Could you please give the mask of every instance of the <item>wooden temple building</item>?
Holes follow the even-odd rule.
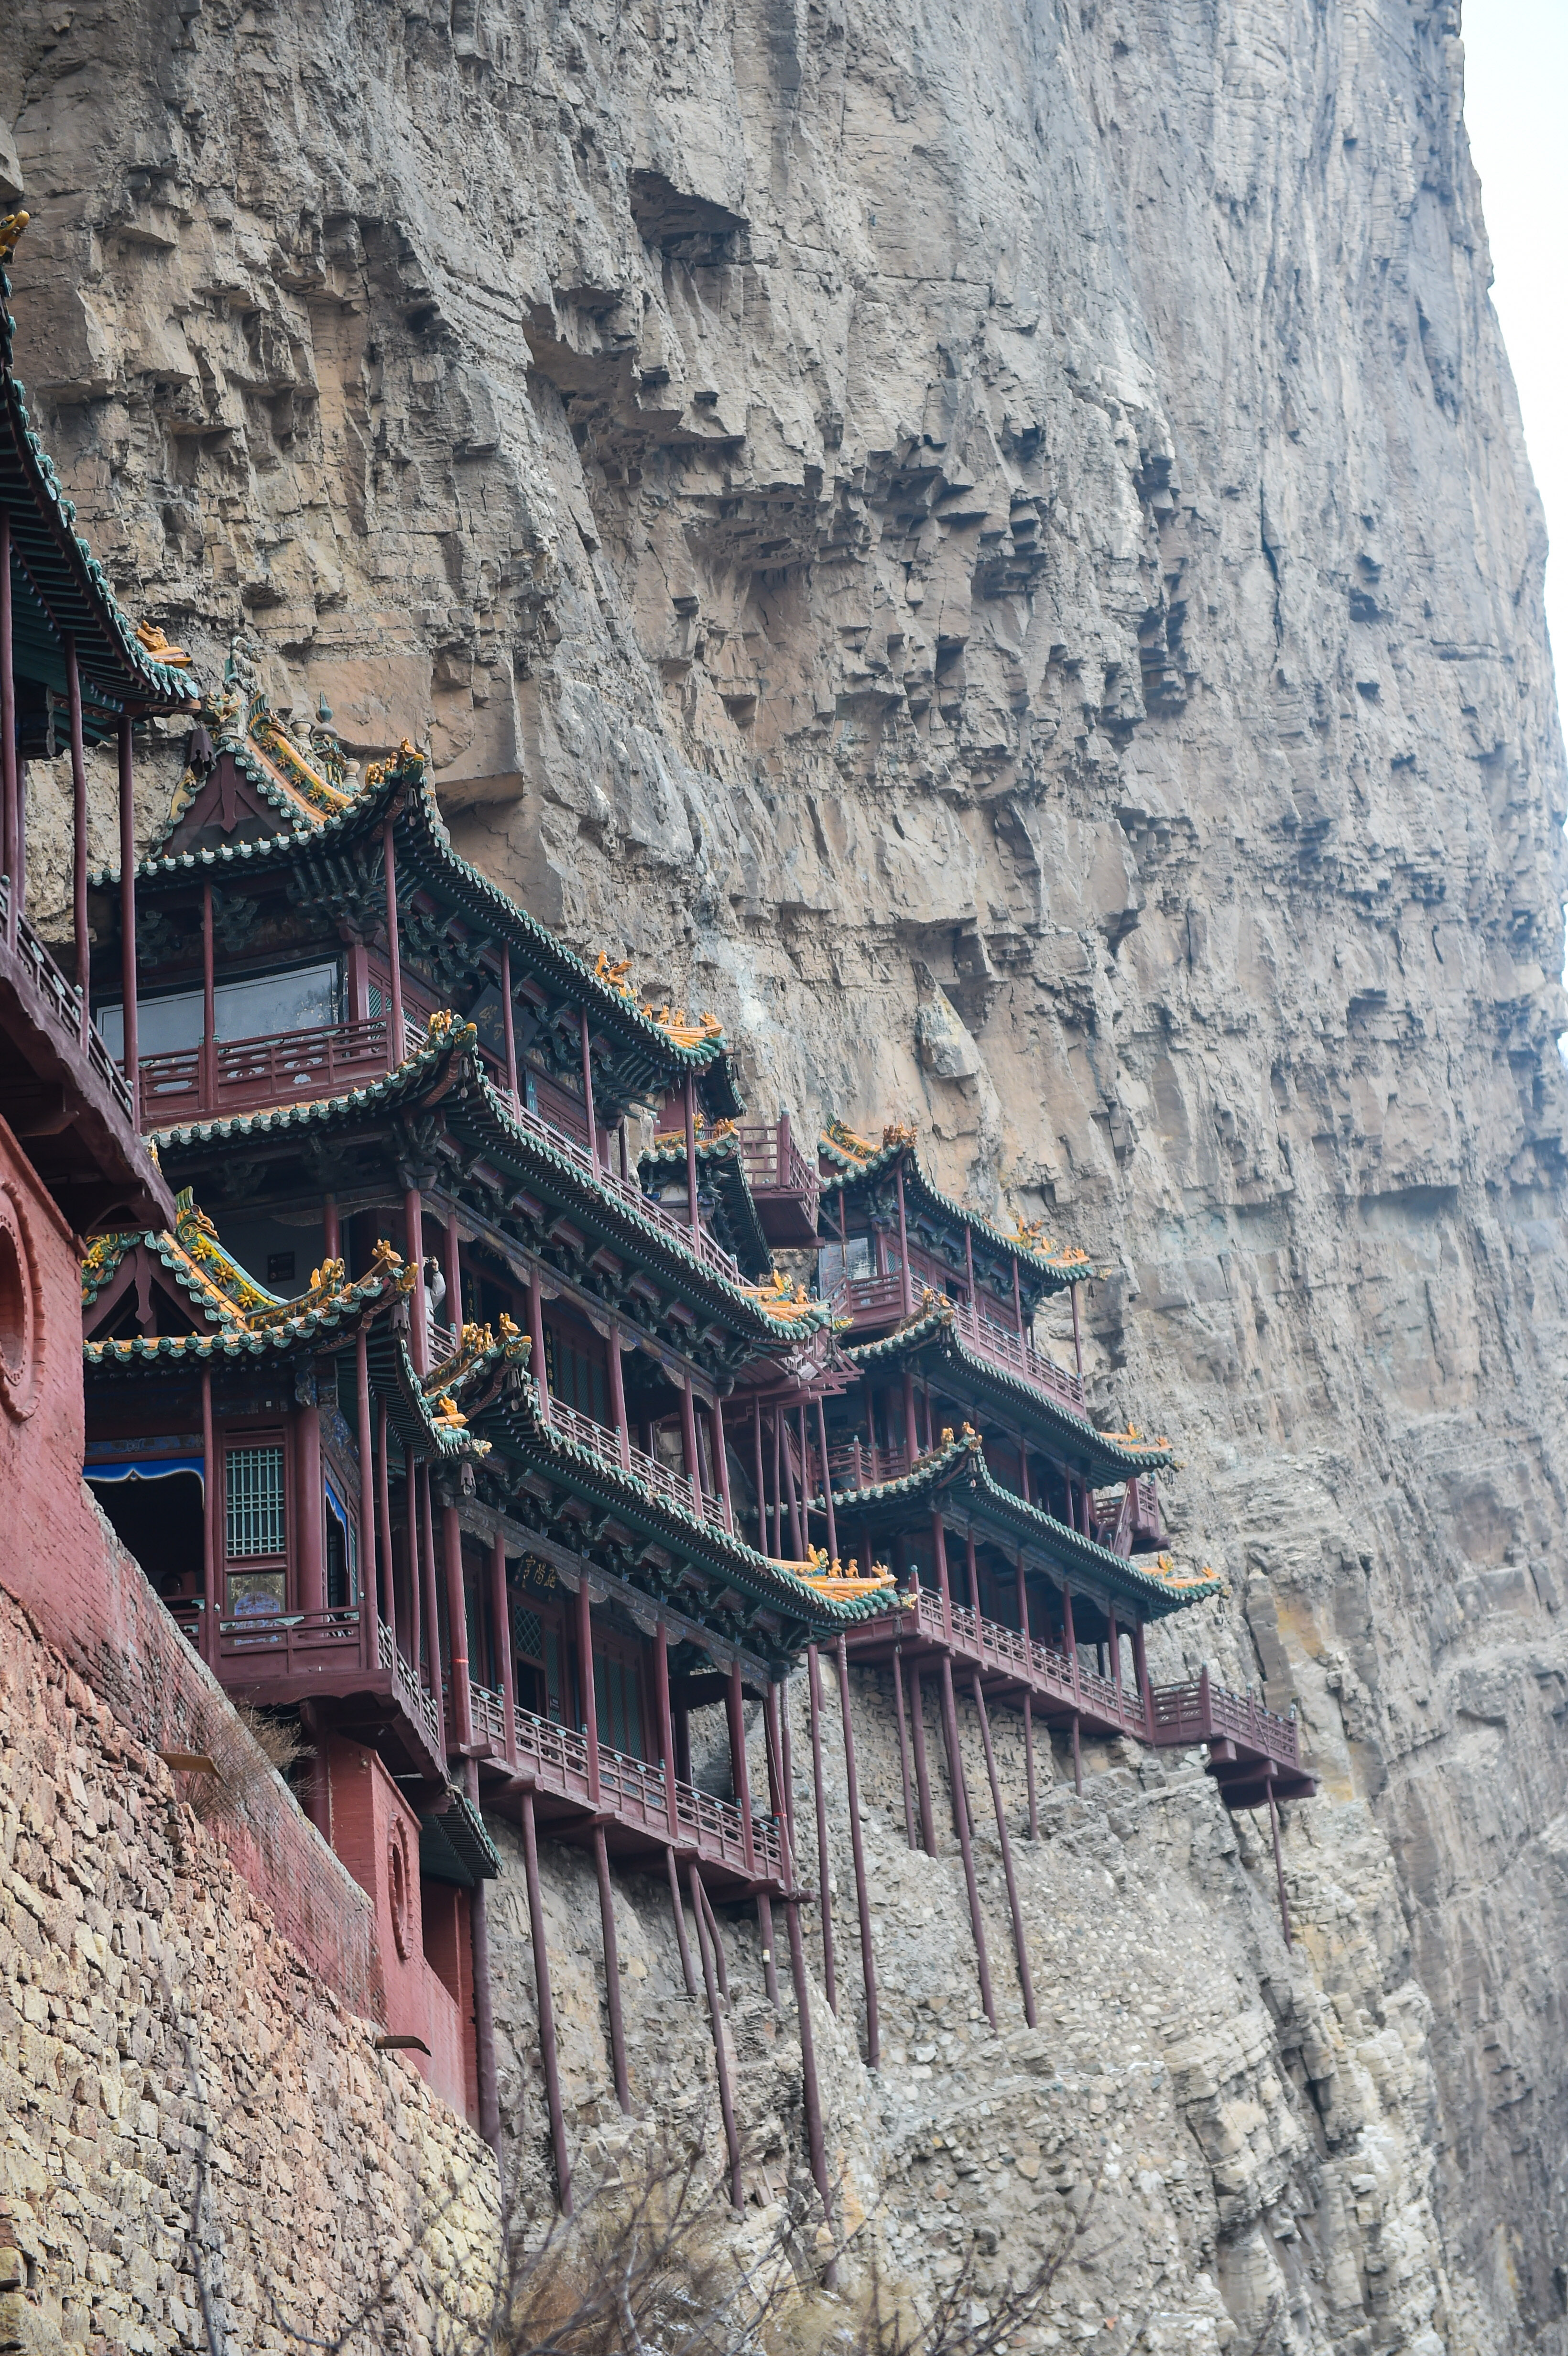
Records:
[[[537,1861],[541,1836],[592,1855],[603,1914],[608,2036],[618,2097],[630,2105],[611,1884],[617,1866],[665,1876],[688,1988],[709,2007],[734,2196],[741,2169],[723,2037],[721,1907],[755,1906],[774,2000],[773,1910],[782,1907],[800,2022],[811,2164],[831,2206],[806,2006],[801,1906],[816,1907],[830,2000],[838,2002],[821,1774],[820,1653],[827,1646],[841,1692],[869,2061],[879,2054],[869,1892],[855,1790],[852,1674],[891,1670],[910,1844],[940,1846],[922,1694],[935,1688],[985,2008],[995,2018],[957,1724],[960,1705],[978,1714],[1009,1892],[1025,2014],[1035,2005],[988,1711],[1021,1711],[1036,1837],[1035,1735],[1057,1730],[1077,1770],[1082,1735],[1197,1746],[1232,1806],[1309,1794],[1294,1722],[1211,1686],[1152,1686],[1144,1631],[1218,1588],[1164,1552],[1157,1483],[1168,1444],[1093,1424],[1082,1379],[1036,1346],[1036,1312],[1097,1270],[1030,1227],[1007,1234],[933,1185],[910,1133],[748,1120],[720,1025],[642,1002],[624,966],[581,960],[455,851],[413,746],[357,774],[323,707],[307,726],[271,709],[238,646],[221,686],[198,704],[178,651],[125,625],[80,541],[8,372],[0,487],[0,701],[4,712],[0,1107],[79,1238],[88,1484],[193,1648],[234,1697],[297,1719],[313,1752],[300,1794],[314,1822],[447,1988],[466,2054],[461,2099],[493,2139],[499,2116],[489,2001],[486,1890],[500,1864],[485,1819],[517,1826],[528,1877],[545,2078],[560,2188],[571,2195]],[[20,762],[69,744],[77,787],[71,980],[26,927]],[[135,857],[130,807],[132,724],[149,712],[189,717],[186,766],[158,840]],[[87,873],[84,745],[120,744],[121,859]],[[784,1680],[805,1660],[816,1821],[797,1826]],[[722,1712],[729,1774],[694,1770],[693,1713]],[[417,1856],[368,1838],[392,1819],[417,1827]],[[749,1782],[747,1717],[762,1719],[764,1784]]]

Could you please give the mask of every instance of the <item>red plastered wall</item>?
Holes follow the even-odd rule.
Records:
[[[148,1749],[208,1751],[232,1713],[221,1690],[100,1515],[81,1477],[84,1433],[80,1269],[70,1236],[10,1130],[0,1120],[0,1583],[26,1608],[43,1634]],[[323,1979],[353,2011],[384,2020],[386,2002],[372,1908],[362,1889],[320,1840],[279,1778],[251,1778],[222,1834],[238,1870]],[[23,1301],[17,1305],[14,1267],[22,1260]]]
[[[420,2036],[430,2049],[429,2059],[411,2050],[407,2056],[453,2107],[474,2122],[477,2117],[471,1940],[467,1892],[419,1879],[419,1821],[376,1752],[349,1739],[336,1736],[327,1750],[334,1843],[336,1853],[371,1900],[384,1972],[389,2030]]]

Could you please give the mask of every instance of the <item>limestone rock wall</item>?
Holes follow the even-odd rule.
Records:
[[[400,2057],[373,2051],[374,2023],[348,2014],[283,1935],[229,1862],[220,1833],[197,1823],[167,1771],[98,1695],[41,1640],[27,1614],[0,1590],[0,2346],[39,2352],[288,2348],[358,2340],[422,2356],[485,2311],[495,2265],[496,2178],[492,2156]]]
[[[1161,1637],[1156,1674],[1187,1659],[1302,1698],[1327,1793],[1288,1832],[1293,1871],[1320,1881],[1333,1927],[1295,1958],[1365,2056],[1357,2082],[1410,2108],[1399,2135],[1371,2123],[1336,2200],[1379,2212],[1378,2280],[1448,2281],[1439,2331],[1456,2349],[1564,2348],[1564,1730],[1561,965],[1563,768],[1540,600],[1542,536],[1493,316],[1452,0],[1114,0],[879,14],[830,0],[382,5],[17,0],[0,76],[34,220],[16,273],[24,369],[91,532],[129,595],[212,665],[244,624],[284,704],[326,694],[357,749],[427,734],[458,841],[583,947],[630,950],[655,996],[712,1005],[745,1040],[756,1108],[916,1118],[948,1182],[997,1210],[1043,1211],[1120,1267],[1093,1312],[1096,1399],[1179,1435],[1177,1540],[1230,1573],[1228,1606]],[[1417,2345],[1413,2322],[1355,2323],[1345,2208],[1317,2212],[1321,2274],[1293,2328],[1340,2347]],[[1240,2251],[1250,2230],[1216,2214],[1215,2281],[1251,2315]],[[1232,1933],[1201,1890],[1199,1966]],[[1234,2097],[1271,2109],[1243,2035]]]

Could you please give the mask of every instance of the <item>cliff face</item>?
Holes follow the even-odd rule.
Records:
[[[1543,541],[1487,286],[1485,238],[1462,128],[1458,7],[1439,0],[1104,0],[881,14],[812,0],[265,5],[17,0],[0,76],[33,220],[15,272],[23,368],[94,542],[128,597],[214,668],[244,625],[283,706],[325,695],[362,753],[428,732],[456,841],[582,947],[631,952],[650,991],[713,1007],[746,1042],[753,1107],[917,1119],[949,1182],[986,1206],[1045,1214],[1122,1269],[1093,1304],[1100,1398],[1180,1435],[1178,1543],[1228,1568],[1232,1599],[1161,1637],[1155,1674],[1202,1659],[1303,1705],[1326,1787],[1286,1833],[1303,1941],[1290,1957],[1231,1920],[1238,1888],[1182,1853],[1181,1985],[1090,1944],[1051,1952],[1066,2014],[1151,2000],[1235,2047],[1171,2067],[1211,2230],[1186,2250],[1187,2284],[1212,2263],[1244,2349],[1262,2329],[1302,2349],[1568,2349],[1565,1724],[1563,1076],[1557,1054],[1564,773],[1540,601]],[[1067,1849],[1029,1868],[1042,1941],[1075,1867]],[[1084,2082],[1081,2128],[1104,2157],[1123,2094]],[[933,2124],[948,2056],[886,2102]],[[864,2168],[894,2172],[902,2125],[871,2110]],[[1249,2175],[1225,2140],[1270,2143],[1276,2158]],[[1232,1837],[1199,1786],[1200,1845]],[[1319,2098],[1331,2062],[1354,2102]],[[1135,1842],[1121,1870],[1165,1870]]]

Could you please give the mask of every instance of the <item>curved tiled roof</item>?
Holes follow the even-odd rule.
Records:
[[[910,1321],[869,1344],[845,1345],[845,1356],[862,1368],[913,1355],[933,1344],[947,1357],[957,1360],[978,1387],[989,1389],[1048,1433],[1072,1461],[1101,1465],[1105,1474],[1131,1475],[1157,1471],[1175,1462],[1173,1448],[1164,1436],[1151,1440],[1130,1427],[1126,1432],[1104,1431],[1084,1415],[1029,1382],[1026,1378],[969,1347],[958,1327],[954,1306],[945,1297],[929,1294]]]
[[[917,1461],[910,1472],[892,1481],[834,1493],[835,1513],[912,1500],[964,1484],[979,1502],[987,1518],[1016,1537],[1033,1541],[1063,1568],[1136,1600],[1155,1618],[1222,1592],[1224,1581],[1211,1569],[1182,1576],[1165,1554],[1151,1566],[1117,1554],[1019,1498],[995,1481],[985,1462],[981,1436],[966,1427],[958,1436],[944,1431],[943,1444]]]
[[[68,682],[57,632],[73,635],[82,688],[84,734],[95,743],[112,733],[121,713],[195,712],[197,691],[182,667],[159,660],[142,642],[84,537],[76,531],[76,509],[32,425],[23,386],[13,369],[14,322],[9,315],[10,281],[0,268],[0,502],[11,515],[13,556],[21,578],[13,617],[16,668],[23,676],[42,679],[63,696]],[[0,262],[7,258],[16,238],[14,215],[0,243]]]
[[[389,1251],[388,1257],[361,1280],[347,1280],[342,1260],[329,1261],[317,1270],[311,1288],[295,1301],[276,1302],[253,1317],[224,1321],[215,1332],[170,1335],[144,1335],[82,1344],[88,1367],[109,1372],[151,1365],[288,1355],[304,1346],[317,1352],[336,1336],[347,1336],[370,1314],[388,1307],[409,1289],[414,1273]],[[144,1237],[154,1248],[167,1238]]]
[[[797,1297],[783,1282],[752,1287],[720,1273],[673,1228],[620,1192],[601,1187],[566,1147],[554,1148],[515,1120],[509,1100],[491,1085],[479,1053],[476,1030],[446,1012],[432,1016],[425,1042],[390,1072],[339,1096],[304,1100],[222,1119],[185,1122],[158,1132],[158,1142],[171,1159],[185,1146],[229,1142],[288,1131],[311,1132],[330,1129],[358,1113],[423,1098],[433,1102],[435,1087],[453,1108],[461,1101],[478,1108],[478,1122],[497,1148],[512,1150],[524,1170],[536,1170],[543,1160],[568,1199],[592,1214],[611,1236],[632,1234],[641,1261],[665,1270],[673,1290],[695,1293],[738,1329],[777,1342],[832,1323],[831,1304]],[[462,1100],[453,1087],[463,1082]]]
[[[819,1156],[828,1166],[822,1183],[824,1196],[879,1175],[903,1159],[907,1183],[942,1215],[960,1221],[987,1249],[1005,1251],[1050,1289],[1061,1290],[1076,1281],[1099,1280],[1114,1272],[1077,1247],[1060,1245],[1044,1232],[1043,1222],[1019,1223],[1010,1235],[984,1215],[968,1209],[937,1187],[924,1170],[916,1149],[916,1130],[903,1123],[888,1123],[880,1145],[863,1138],[836,1119],[828,1122],[818,1139]]]
[[[752,1273],[761,1275],[772,1270],[771,1250],[762,1226],[746,1170],[738,1130],[731,1119],[709,1125],[699,1120],[695,1135],[700,1181],[704,1175],[725,1213],[731,1243],[740,1247],[734,1256]],[[645,1187],[664,1172],[686,1179],[686,1151],[684,1132],[662,1132],[656,1136],[652,1150],[639,1155],[639,1168]]]

